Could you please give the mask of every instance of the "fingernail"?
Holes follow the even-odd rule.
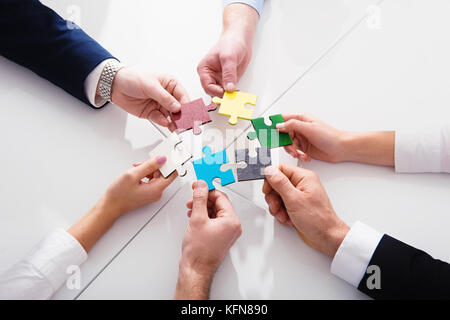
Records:
[[[266,176],[270,176],[275,174],[277,171],[277,169],[273,166],[269,166],[265,168],[264,173]]]
[[[203,180],[199,180],[193,183],[195,184],[193,185],[194,189],[207,187],[205,182]]]
[[[279,129],[283,129],[285,125],[284,123],[278,123],[277,125],[276,123],[276,128]]]
[[[181,108],[181,107],[180,103],[175,102],[173,103],[172,103],[171,107],[173,107],[171,108],[175,110],[180,108]]]
[[[234,83],[230,82],[226,84],[225,89],[230,92],[231,91],[235,90],[234,89]]]
[[[167,159],[166,156],[158,156],[157,159],[156,158],[158,164],[163,164],[165,163]]]

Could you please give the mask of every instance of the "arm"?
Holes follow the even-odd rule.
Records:
[[[385,234],[374,251],[372,256],[366,267],[366,271],[368,266],[378,266],[380,271],[379,288],[374,288],[374,280],[370,278],[373,272],[365,271],[357,289],[375,299],[450,299],[450,264],[433,258],[424,252],[408,245]]]
[[[111,54],[79,28],[75,28],[52,10],[36,0],[8,0],[0,2],[0,38],[2,42],[0,49],[0,54],[13,61],[26,67],[84,102],[89,103],[85,94],[84,81],[94,68],[104,60],[113,58]]]
[[[136,164],[134,168],[130,170],[117,179],[107,190],[104,195],[94,207],[81,219],[73,226],[68,231],[82,246],[88,253],[93,246],[111,227],[118,218],[124,214],[145,205],[158,201],[161,197],[162,193],[173,181],[177,177],[174,173],[166,179],[160,174],[159,170],[166,161],[166,156],[160,156],[155,159],[149,160],[143,163]],[[146,177],[150,180],[147,182],[140,181]]]
[[[141,118],[150,120],[173,131],[177,128],[171,120],[170,113],[180,112],[181,104],[189,102],[189,96],[179,81],[170,75],[145,73],[129,67],[124,67],[115,74],[111,87],[111,94],[106,100],[99,95],[99,83],[106,66],[110,63],[118,63],[115,58],[81,29],[63,19],[52,10],[36,0],[9,0],[0,2],[0,54],[11,60],[28,68],[82,101],[96,108],[101,107],[111,101],[129,113]]]
[[[364,293],[376,299],[450,299],[450,265],[441,261],[434,259],[424,252],[411,247],[358,222],[350,229],[336,214],[317,175],[308,170],[287,165],[281,165],[280,168],[266,167],[266,180],[263,187],[270,213],[281,223],[295,228],[303,240],[313,248],[320,251],[333,258],[331,272],[356,287]],[[376,272],[370,267],[379,267],[379,279],[371,277]]]
[[[159,157],[156,159],[150,160],[138,165],[117,179],[108,189],[100,201],[81,219],[66,231],[59,230],[49,236],[39,243],[26,258],[15,265],[0,276],[0,299],[49,299],[64,283],[69,275],[68,268],[72,266],[80,266],[87,258],[87,254],[95,244],[112,226],[121,215],[152,202],[159,200],[163,191],[175,178],[175,173],[165,180],[157,170],[165,163],[165,157]],[[140,180],[146,176],[150,181],[144,183]]]
[[[331,267],[331,272],[354,286],[367,295],[375,299],[450,299],[450,264],[434,259],[426,253],[410,246],[385,234],[379,232],[357,221],[348,233],[339,248],[333,260]]]
[[[240,222],[236,215],[229,199],[225,194],[217,190],[209,192],[207,185],[204,181],[198,181],[193,184],[193,200],[187,203],[188,210],[188,216],[190,220],[183,239],[182,250],[182,256],[180,261],[178,278],[175,295],[175,299],[208,299],[212,280],[217,269],[233,244],[238,239],[242,232]]]
[[[334,163],[349,161],[358,162],[376,165],[394,166],[394,151],[395,135],[394,131],[366,132],[350,132],[336,129],[322,121],[307,114],[300,114],[296,115],[283,115],[285,122],[277,125],[277,129],[281,132],[285,132],[290,133],[293,139],[293,145],[285,147],[285,150],[294,157],[298,158],[303,161],[310,161],[311,158]]]
[[[423,130],[405,130],[370,132],[352,132],[336,129],[325,123],[307,114],[299,114],[297,115],[284,115],[285,123],[277,124],[277,129],[281,132],[290,133],[293,138],[293,145],[285,147],[286,151],[293,156],[303,161],[308,161],[312,158],[333,163],[348,161],[387,166],[395,166],[396,172],[450,172],[450,126]]]
[[[261,10],[262,1],[227,1],[223,14],[223,30],[218,42],[202,60],[199,64],[197,69],[204,90],[211,96],[222,96],[224,93],[224,89],[229,92],[235,91],[239,80],[245,72],[248,65],[251,59],[253,40],[259,19],[259,15],[257,10]],[[250,6],[253,2],[255,7]]]

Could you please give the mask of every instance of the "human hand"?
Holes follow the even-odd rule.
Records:
[[[76,223],[67,230],[82,245],[87,253],[95,244],[113,225],[120,216],[132,210],[152,202],[159,200],[164,190],[176,177],[176,172],[166,179],[163,178],[158,169],[167,161],[163,155],[158,157],[141,163],[135,164],[133,169],[129,170],[112,183],[103,196],[89,212],[85,215]],[[142,181],[143,178],[148,178],[147,182]]]
[[[310,161],[311,158],[334,163],[346,160],[346,141],[350,133],[336,129],[322,121],[315,118],[307,114],[299,114],[297,115],[283,115],[285,122],[277,124],[276,128],[281,132],[289,133],[293,140],[293,144],[285,147],[285,149],[290,155],[303,161]]]
[[[216,190],[209,192],[207,184],[201,180],[193,183],[193,199],[187,203],[188,213],[190,220],[183,239],[182,248],[182,257],[180,263],[179,277],[175,297],[182,299],[190,298],[199,299],[207,299],[209,295],[209,290],[214,274],[231,247],[241,234],[242,232],[240,221],[236,215],[231,203],[226,194]]]
[[[308,114],[299,114],[297,115],[283,115],[285,122],[277,124],[276,128],[281,132],[289,133],[293,139],[293,144],[285,147],[285,150],[294,157],[304,161],[310,161],[311,158],[334,163],[347,161],[363,163],[375,165],[394,166],[395,162],[394,156],[395,144],[395,131],[354,132],[338,130]]]
[[[181,104],[189,102],[189,97],[184,87],[173,77],[166,75],[141,72],[130,67],[126,67],[121,69],[117,72],[113,82],[111,97],[112,102],[122,108],[127,112],[140,118],[147,119],[167,128],[171,131],[175,131],[176,127],[170,117],[170,113],[178,113],[181,109]]]
[[[295,227],[298,232],[304,241],[313,248],[333,257],[348,232],[350,228],[337,216],[321,183],[318,176],[314,172],[301,168],[285,164],[283,164],[278,168],[270,166],[265,169],[266,179],[263,186],[263,192],[271,214],[282,224]]]
[[[109,208],[106,210],[115,213],[116,217],[148,204],[158,201],[161,197],[163,192],[174,180],[178,174],[175,172],[167,178],[163,177],[159,170],[166,161],[166,156],[159,156],[153,159],[150,159],[142,163],[134,164],[134,167],[123,174],[109,186],[101,201],[104,207]],[[146,182],[142,180],[145,178]]]
[[[236,90],[237,84],[244,73],[251,59],[253,39],[258,21],[259,17],[258,13],[248,5],[237,3],[229,5],[225,8],[223,18],[223,31],[218,42],[200,62],[197,69],[203,87],[206,93],[212,96],[217,96],[222,97],[224,93],[224,89],[228,92],[232,92]]]

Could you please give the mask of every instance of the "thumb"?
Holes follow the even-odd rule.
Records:
[[[200,180],[194,183],[192,187],[193,189],[193,201],[191,219],[196,220],[203,220],[208,218],[208,212],[207,207],[209,191],[207,184],[204,181]]]
[[[167,160],[166,156],[157,156],[156,158],[148,160],[139,165],[132,169],[132,171],[136,176],[139,180],[151,174],[162,167],[166,161]]]
[[[225,55],[220,57],[220,60],[222,68],[222,84],[224,88],[227,92],[232,92],[236,90],[237,82],[237,68],[238,62],[236,56],[232,55]]]
[[[158,82],[153,86],[154,85],[150,86],[147,87],[147,91],[149,96],[156,101],[164,108],[168,111],[172,113],[176,113],[180,111],[181,110],[181,106],[180,102],[176,99]]]
[[[277,168],[273,166],[267,166],[264,171],[266,180],[270,185],[283,199],[283,201],[290,199],[299,191],[295,188],[287,176]]]
[[[291,119],[286,122],[277,124],[276,127],[280,132],[293,132],[306,136],[309,131],[310,127],[309,128],[310,123],[308,122],[304,122],[300,120]]]

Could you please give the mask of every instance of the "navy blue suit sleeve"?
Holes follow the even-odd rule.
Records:
[[[419,250],[389,236],[384,235],[372,257],[369,265],[377,265],[380,269],[381,288],[377,289],[368,289],[367,282],[370,275],[366,273],[359,285],[358,289],[372,298],[385,300],[398,299],[450,299],[450,265],[442,261],[433,258],[423,251]]]
[[[82,30],[78,28],[69,28],[74,24],[69,24],[52,10],[36,0],[0,0],[0,54],[9,59],[28,68],[40,76],[48,80],[84,102],[90,104],[84,92],[84,81],[92,70],[101,62],[113,56]]]

